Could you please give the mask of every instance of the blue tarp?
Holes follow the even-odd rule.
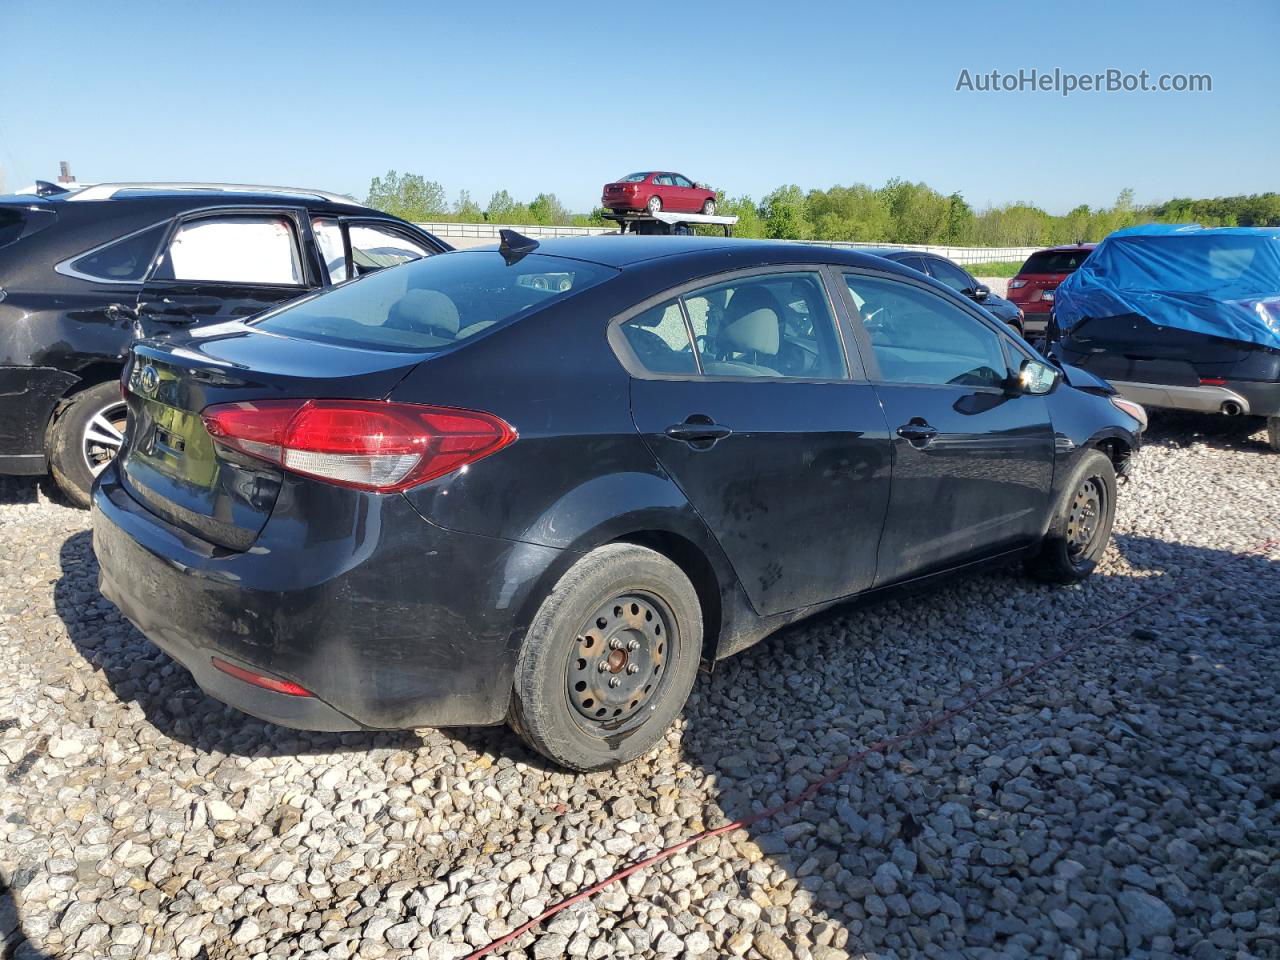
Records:
[[[1116,231],[1103,240],[1083,264],[1057,287],[1054,311],[1060,328],[1065,334],[1084,319],[1139,314],[1155,324],[1280,349],[1280,228],[1205,228],[1200,226],[1146,225]]]

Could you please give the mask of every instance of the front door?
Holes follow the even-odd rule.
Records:
[[[247,317],[320,286],[317,268],[303,256],[301,240],[302,220],[292,211],[255,210],[198,214],[180,220],[172,231],[138,297],[138,323],[143,336],[157,335],[192,325]]]
[[[635,424],[650,448],[719,541],[757,612],[766,616],[851,594],[871,586],[889,492],[889,439],[875,390],[859,377],[851,377],[820,270],[788,269],[737,277],[685,293],[626,320],[618,328],[633,372],[632,407]]]
[[[870,376],[884,409],[893,445],[892,495],[877,564],[877,586],[903,580],[1027,545],[1040,536],[1049,501],[1054,461],[1054,435],[1045,398],[1013,391],[1003,334],[974,312],[927,287],[904,279],[849,272],[844,276],[851,306],[859,317]]]

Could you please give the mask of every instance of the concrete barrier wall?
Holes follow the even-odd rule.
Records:
[[[548,226],[512,224],[425,222],[417,225],[446,240],[455,247],[465,248],[498,242],[500,229],[511,229],[530,237],[596,236],[618,233],[615,227]],[[791,241],[801,243],[846,248],[912,250],[936,254],[967,266],[996,261],[1023,261],[1041,247],[1027,247],[979,248],[931,245],[814,241]]]

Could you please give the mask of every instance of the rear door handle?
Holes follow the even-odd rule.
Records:
[[[687,422],[669,426],[664,431],[666,435],[674,439],[689,443],[706,442],[713,442],[731,435],[732,429],[726,426],[712,422]]]
[[[915,447],[922,448],[928,445],[938,434],[938,430],[917,417],[910,422],[897,428],[897,434]]]

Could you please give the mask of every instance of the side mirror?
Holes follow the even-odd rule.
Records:
[[[1025,359],[1013,385],[1014,392],[1026,395],[1047,395],[1056,388],[1061,379],[1061,371],[1046,363],[1032,359]]]
[[[984,284],[979,284],[972,288],[971,296],[974,301],[981,302],[987,299],[990,295],[990,290],[988,286]]]

